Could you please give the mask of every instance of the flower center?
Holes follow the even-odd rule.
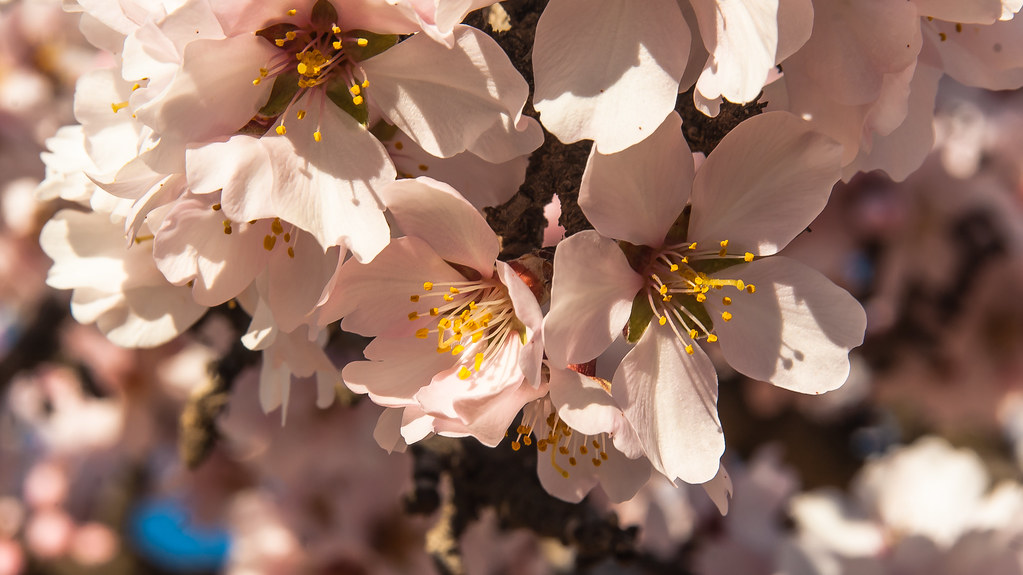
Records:
[[[512,302],[505,287],[496,279],[441,283],[423,282],[423,293],[410,295],[411,303],[429,302],[435,304],[424,312],[413,311],[408,314],[409,321],[417,321],[423,318],[430,318],[427,326],[417,330],[414,335],[420,339],[429,339],[432,333],[436,340],[436,353],[449,353],[456,357],[461,365],[457,376],[464,380],[481,371],[511,337],[521,337],[524,331],[514,313]]]
[[[537,437],[536,445],[538,452],[545,453],[549,451],[550,463],[559,474],[566,478],[570,477],[570,469],[577,466],[581,463],[599,467],[609,458],[606,449],[608,438],[606,432],[596,436],[586,435],[572,429],[561,420],[548,395],[524,407],[521,423],[516,428],[517,438],[511,442],[511,448],[517,452],[523,445],[530,446],[533,442],[533,435]]]
[[[318,0],[307,18],[299,18],[296,10],[289,10],[286,16],[298,18],[294,21],[282,21],[256,32],[280,50],[258,73],[252,84],[258,87],[266,78],[274,78],[274,84],[267,102],[254,120],[277,118],[276,132],[281,136],[287,133],[285,122],[289,111],[310,89],[319,88],[319,107],[329,100],[365,126],[368,122],[368,112],[364,94],[369,85],[365,72],[358,62],[381,52],[394,45],[397,40],[396,36],[374,34],[362,31],[345,32],[338,24],[338,12],[328,0]],[[323,140],[318,119],[313,137],[316,142]],[[298,110],[295,116],[299,121],[305,118],[306,110]]]
[[[731,306],[732,300],[728,293],[717,294],[728,288],[733,288],[739,292],[755,293],[756,287],[737,278],[711,276],[705,270],[722,270],[737,263],[753,261],[753,253],[733,254],[728,252],[728,239],[719,243],[720,248],[711,250],[700,249],[696,242],[665,247],[649,265],[646,293],[650,309],[660,325],[668,325],[685,345],[688,354],[694,353],[693,343],[700,338],[714,343],[718,339],[713,330],[713,321],[703,304],[710,297],[721,297],[722,305]],[[720,315],[721,320],[728,322],[734,317],[730,311],[723,311]]]

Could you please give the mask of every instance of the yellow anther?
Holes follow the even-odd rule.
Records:
[[[279,218],[275,218],[271,225],[271,230],[275,235],[279,235],[283,233],[283,227],[281,222]]]
[[[224,226],[224,233],[229,236],[232,232],[232,228],[231,223],[229,220],[224,220],[223,224]]]
[[[361,93],[361,89],[359,85],[355,84],[350,87],[349,90],[352,96],[357,96]]]
[[[731,298],[726,296],[722,298],[722,303],[725,305],[730,305],[732,304],[732,300]]]
[[[358,38],[357,41],[357,45],[361,47],[364,47],[368,45],[368,39],[364,38]]]
[[[364,98],[360,95],[352,97],[353,104],[357,106],[361,105],[364,101]]]
[[[679,267],[677,264],[672,264],[670,267],[670,271],[673,272],[674,272],[678,271]]]
[[[342,48],[342,41],[338,40],[336,40],[332,42],[332,47],[336,50],[341,50]]]
[[[482,332],[476,331],[478,332],[473,333],[471,337],[471,340],[474,344],[482,339]]]
[[[288,31],[285,35],[286,40],[290,41],[295,39],[297,36],[296,32],[292,31]]]
[[[220,203],[217,203],[212,205],[212,210],[215,211],[219,211],[223,208],[222,207]]]
[[[606,452],[602,451],[600,453],[600,458],[605,461],[608,459],[608,456]]]
[[[568,461],[571,466],[575,466],[577,465],[577,461],[575,457],[569,457]]]
[[[700,276],[697,276],[692,280],[694,284],[699,285],[703,285],[705,282],[704,278]]]
[[[693,345],[690,344],[685,347],[685,350],[687,354],[691,355],[694,353],[694,349]]]
[[[588,453],[588,449],[586,445],[581,445],[579,448],[579,452],[584,455]]]
[[[318,130],[313,133],[313,137],[314,141],[319,142],[323,141],[322,140],[322,136],[321,132]]]
[[[429,166],[425,164],[419,164],[418,167],[420,171],[424,171],[424,172],[429,170]]]
[[[716,335],[712,334],[708,334],[707,339],[708,342],[713,342],[711,343],[718,341],[718,337]]]
[[[668,290],[668,286],[662,284],[660,288],[659,287],[659,292],[661,295],[665,295],[666,294]]]
[[[465,349],[464,346],[463,346],[459,344],[452,348],[451,354],[454,355],[458,355],[462,353]]]
[[[342,31],[337,24],[333,24],[331,29],[333,34],[340,34]]]
[[[436,317],[439,313],[439,309],[435,307],[429,310],[429,314],[432,316]]]
[[[673,298],[673,295],[668,294],[670,295],[665,295],[662,299],[662,301],[666,302],[670,302]]]
[[[727,248],[729,242],[726,238],[726,240],[722,240],[720,243],[720,247],[723,248]]]
[[[704,293],[697,293],[695,297],[696,301],[702,303],[706,301],[707,297]]]
[[[414,311],[409,313],[407,317],[411,321],[413,321],[419,318],[419,316],[417,312]]]
[[[361,83],[362,88],[364,89],[368,87],[369,85],[369,83],[368,78]]]
[[[688,247],[688,249],[693,250],[695,250],[697,247],[697,242],[692,242]]]
[[[270,251],[274,248],[276,241],[276,237],[271,235],[266,235],[264,239],[263,246],[265,250]]]
[[[287,250],[287,253],[290,259],[295,257],[294,247],[289,246]]]
[[[300,120],[304,119],[306,115],[306,111],[304,110],[298,110],[296,114],[297,119]]]
[[[287,13],[289,16],[293,16],[297,14],[297,10],[295,9],[291,9],[287,11]]]
[[[741,291],[745,289],[745,283],[741,280],[736,280],[735,285],[736,289],[740,290]]]
[[[425,339],[429,336],[429,332],[427,328],[421,328],[415,332],[415,336],[420,339]]]
[[[418,295],[411,295],[410,298],[410,302],[416,303],[417,302],[420,300],[420,296]]]
[[[470,301],[469,304],[469,308],[470,310],[474,310],[477,309],[477,305],[475,301]]]
[[[290,232],[286,232],[283,237],[285,242],[290,242],[291,240],[291,236]]]
[[[753,261],[754,257],[754,254],[750,252],[746,252],[744,255],[744,261],[749,262]]]
[[[697,338],[699,334],[697,330],[693,329],[692,328],[689,332],[690,337],[693,339]]]
[[[532,443],[532,439],[530,436],[526,435],[526,436],[522,438],[522,443],[527,446],[530,446]]]
[[[459,379],[464,380],[470,377],[472,372],[464,366],[462,366],[459,371],[458,374]]]
[[[127,101],[116,103],[112,103],[111,106],[112,109],[115,114],[121,110],[129,106],[129,102]]]
[[[563,455],[567,455],[570,453],[569,449],[565,446],[559,446],[558,449],[559,453]]]
[[[277,126],[275,130],[278,135],[285,135],[287,130],[283,124]]]
[[[439,354],[445,354],[449,352],[450,350],[450,346],[438,346],[435,351]]]
[[[591,460],[592,464],[596,467],[598,467],[601,465],[602,461],[596,457]]]
[[[447,318],[442,318],[438,323],[438,327],[445,330],[450,328],[452,324],[451,325],[451,321]]]
[[[511,443],[511,447],[513,451],[519,451],[521,446],[520,445],[518,441],[512,441]]]
[[[731,320],[733,316],[730,312],[724,311],[726,312],[722,312],[721,316],[724,321],[727,322]]]
[[[667,321],[667,317],[665,316],[660,316],[658,319],[658,323],[662,326],[666,324]]]
[[[427,291],[431,291],[433,288],[433,283],[428,281],[423,283],[423,289]]]
[[[749,284],[745,286],[745,290],[749,293],[751,294],[755,293],[756,289],[755,285],[751,284]]]
[[[457,294],[461,292],[455,287],[449,287],[449,289],[450,293],[455,294]]]
[[[454,300],[454,298],[449,294],[444,294],[443,299],[448,302],[450,302]]]
[[[138,83],[136,83],[132,86],[131,91],[133,92],[141,88],[141,85]],[[265,74],[262,74],[262,70],[263,70],[261,67],[261,75],[265,76]]]
[[[474,359],[474,370],[477,372],[481,370],[482,365],[484,358],[483,353],[476,353]]]
[[[275,42],[276,46],[281,47],[283,47],[286,41],[285,39],[275,39]]]
[[[261,82],[261,78],[257,78],[253,80],[252,83],[254,86],[258,86]]]

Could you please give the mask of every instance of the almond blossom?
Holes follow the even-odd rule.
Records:
[[[400,428],[405,443],[411,443],[433,433],[454,436],[472,435],[487,445],[497,445],[522,405],[545,394],[539,375],[543,350],[540,309],[537,300],[512,266],[497,260],[499,241],[477,210],[450,187],[426,177],[397,181],[381,191],[396,225],[406,235],[392,241],[372,262],[363,265],[351,259],[341,267],[333,289],[322,309],[323,323],[341,316],[343,329],[375,338],[365,350],[366,361],[349,363],[341,373],[348,388],[367,395],[380,406],[403,409]]]
[[[556,251],[551,308],[544,325],[547,354],[555,366],[587,362],[602,354],[624,327],[635,346],[621,362],[612,380],[612,395],[635,430],[640,446],[656,469],[671,479],[701,484],[717,474],[724,441],[716,411],[717,379],[710,360],[699,344],[719,342],[720,351],[733,368],[750,377],[803,393],[822,393],[842,385],[849,371],[848,351],[861,343],[865,324],[863,310],[854,299],[817,272],[776,254],[820,212],[839,173],[839,146],[787,113],[769,113],[749,119],[727,135],[694,175],[692,158],[680,130],[681,119],[673,113],[647,141],[618,154],[591,153],[580,195],[580,206],[596,229],[567,238]]]

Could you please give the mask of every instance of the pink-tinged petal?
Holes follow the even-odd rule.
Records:
[[[416,35],[362,64],[371,85],[367,91],[368,97],[390,121],[433,156],[448,157],[465,151],[504,114],[511,117],[513,127],[517,122],[528,94],[528,85],[493,39],[476,29],[461,25],[455,28],[455,47],[450,50],[426,36]]]
[[[927,29],[928,36],[937,47],[946,73],[960,83],[992,90],[1018,89],[1023,85],[1023,18],[1017,17],[1007,21],[1000,21],[988,26],[964,25],[960,30],[953,23],[931,22]],[[947,40],[941,40],[942,34]]]
[[[449,185],[426,177],[421,177],[414,180],[406,179],[393,182],[380,189],[380,195],[387,206],[399,231],[407,236],[420,238],[428,244],[441,259],[473,268],[486,278],[493,275],[494,263],[500,251],[499,240],[478,210]]]
[[[410,296],[423,294],[423,284],[427,281],[438,283],[465,281],[464,277],[439,258],[427,244],[418,238],[397,238],[369,264],[362,264],[350,259],[340,268],[334,288],[321,308],[320,321],[325,324],[343,317],[342,326],[345,330],[367,336],[411,334],[423,325],[408,320],[408,314],[412,312],[427,316],[432,303],[426,298],[414,304]]]
[[[121,79],[113,68],[94,71],[81,76],[76,83],[74,105],[75,118],[82,124],[82,129],[86,139],[86,149],[99,174],[115,171],[134,158],[138,154],[136,145],[139,135],[139,124],[130,118],[130,112],[123,109],[116,113],[112,111],[111,104],[127,100],[131,93],[132,84]]]
[[[284,136],[275,135],[260,137],[270,156],[274,172],[273,203],[275,215],[311,233],[324,248],[335,245],[348,249],[360,261],[369,261],[389,242],[390,234],[382,211],[384,207],[376,194],[380,187],[394,180],[396,173],[383,145],[349,115],[333,105],[320,106],[312,94],[296,103],[295,107],[310,111],[303,120],[286,120],[287,131]],[[248,204],[243,202],[229,204],[235,206],[242,221],[263,217],[248,213]],[[313,135],[319,129],[322,141],[317,142]]]
[[[593,148],[583,175],[579,197],[579,205],[596,230],[603,236],[627,241],[635,245],[660,246],[669,230],[688,201],[695,171],[691,152],[681,131],[682,118],[673,110],[653,134],[641,142],[615,154],[604,155]]]
[[[558,367],[590,361],[602,353],[621,332],[629,319],[633,300],[643,284],[642,278],[630,267],[624,254],[615,242],[592,231],[583,231],[561,242],[555,254],[550,309],[544,321],[544,338],[548,357],[553,365]]]
[[[71,315],[81,323],[96,323],[97,328],[112,342],[119,346],[131,348],[151,348],[166,343],[186,330],[204,314],[207,308],[193,302],[188,288],[166,285],[125,290],[121,293],[112,294],[87,288],[75,289],[71,301]]]
[[[715,321],[714,329],[719,337],[722,354],[732,367],[751,378],[770,382],[777,386],[799,392],[817,394],[835,389],[844,383],[849,373],[849,351],[862,343],[866,320],[862,307],[852,296],[815,270],[791,259],[777,256],[729,268],[721,274],[739,278],[756,288],[755,293],[739,292],[729,294],[733,302],[727,308],[716,298],[709,298],[705,304]],[[732,315],[730,322],[719,319],[725,310]]]
[[[507,289],[516,317],[526,328],[525,343],[519,353],[518,358],[519,367],[527,381],[533,388],[538,388],[541,383],[541,365],[544,353],[543,334],[542,327],[543,315],[536,297],[514,269],[504,262],[496,261],[495,265],[498,277]]]
[[[776,63],[780,63],[800,49],[809,39],[812,33],[814,12],[812,0],[780,0],[778,4],[778,44],[776,56]]]
[[[181,69],[160,97],[134,111],[139,119],[154,129],[164,139],[177,143],[183,147],[187,144],[233,134],[250,120],[265,102],[270,90],[269,82],[254,86],[253,81],[274,54],[274,48],[261,37],[247,34],[220,40],[199,40],[189,43],[185,48]]]
[[[401,425],[403,417],[403,409],[399,408],[385,408],[381,414],[374,429],[373,436],[379,445],[389,453],[396,452],[404,452],[407,447],[407,445],[401,435]]]
[[[549,382],[551,401],[557,409],[559,417],[571,428],[587,435],[596,435],[613,432],[622,418],[622,412],[609,393],[597,380],[568,369],[551,368]]]
[[[745,103],[755,99],[763,87],[770,69],[775,66],[778,43],[779,0],[748,2],[741,0],[691,0],[697,16],[701,34],[711,54],[696,85],[697,91],[705,98],[713,100],[723,96],[727,100],[738,103]]]
[[[493,123],[489,129],[484,132],[468,147],[468,151],[489,162],[500,163],[527,155],[537,149],[544,142],[544,134],[539,122],[529,116],[521,116],[516,120],[508,114],[502,114],[499,120]],[[492,176],[490,180],[497,179]]]
[[[648,0],[640,10],[629,0],[603,0],[597,10],[588,0],[555,0],[548,3],[537,25],[533,56],[536,89],[534,100],[544,126],[563,142],[569,143],[590,138],[603,153],[618,152],[644,139],[654,131],[674,108],[679,86],[689,54],[690,40],[689,29],[675,0]]]
[[[557,461],[557,449],[549,448],[543,452],[537,453],[537,474],[540,482],[544,489],[551,495],[569,503],[577,503],[582,501],[586,496],[599,482],[595,468],[584,460],[581,465],[574,467],[567,466],[564,460]],[[569,477],[565,477],[563,473],[567,473]]]
[[[225,215],[239,221],[277,217],[273,205],[273,170],[268,152],[260,143],[258,138],[247,136],[235,136],[224,142],[212,143],[186,150],[186,174],[190,190],[197,194],[206,194],[221,190]]]
[[[706,482],[701,485],[722,515],[728,514],[729,504],[733,495],[733,486],[732,481],[728,473],[722,463],[718,472],[710,481]]]
[[[211,307],[221,304],[242,292],[265,266],[267,253],[262,248],[263,236],[271,231],[269,222],[259,222],[253,226],[245,223],[232,225],[232,234],[226,234],[223,214],[211,208],[217,198],[196,197],[189,195],[176,202],[157,233],[154,242],[153,256],[158,267],[171,283],[178,285],[193,281],[192,293],[197,303]]]
[[[466,152],[447,158],[439,158],[428,154],[401,132],[384,143],[401,178],[427,175],[434,179],[448,184],[457,190],[478,209],[502,204],[516,194],[524,179],[529,157],[522,155],[501,164],[489,163],[473,153]]]
[[[347,386],[355,393],[368,394],[374,403],[386,407],[401,407],[413,404],[416,393],[430,382],[435,375],[450,368],[455,360],[449,353],[436,353],[434,342],[409,337],[399,338],[377,337],[364,349],[367,360],[348,363],[342,371],[342,378]]]
[[[967,3],[960,0],[912,0],[920,15],[934,19],[965,24],[990,24],[1001,17],[1003,0],[975,0]]]
[[[403,0],[393,3],[399,8],[427,34],[436,41],[442,43],[450,48],[454,45],[453,30],[465,17],[471,11],[490,5],[489,0]]]
[[[922,40],[919,15],[911,2],[890,2],[886,0],[863,0],[855,2],[832,2],[814,3],[813,33],[804,46],[783,63],[785,74],[805,75],[829,97],[846,105],[860,105],[877,99],[885,74],[895,73],[913,65],[921,48]]]
[[[672,481],[678,478],[690,484],[702,483],[712,479],[718,471],[721,456],[724,450],[724,438],[716,408],[718,394],[717,377],[710,358],[697,346],[693,354],[686,353],[683,344],[668,327],[651,325],[635,347],[623,360],[613,379],[612,390],[613,397],[636,432],[652,465]]]
[[[713,244],[728,239],[733,246],[761,255],[775,254],[804,229],[820,212],[827,202],[832,187],[840,177],[841,147],[829,138],[812,130],[810,124],[786,112],[769,112],[744,121],[724,138],[698,170],[693,187],[692,210],[689,231],[689,240]]]
[[[290,244],[281,236],[267,234],[261,238],[257,249],[270,252],[267,271],[267,291],[265,295],[276,322],[282,331],[291,332],[304,323],[309,323],[325,287],[336,269],[341,253],[338,248],[329,248],[325,253],[312,236],[299,230],[294,230]],[[270,250],[266,250],[265,237],[277,237]]]
[[[934,117],[934,107],[939,81],[943,75],[942,70],[919,63],[915,69],[913,79],[910,85],[907,115],[899,127],[892,132],[883,136],[875,134],[869,150],[861,149],[856,159],[850,164],[843,168],[843,179],[847,181],[857,173],[883,170],[895,181],[903,181],[921,166],[931,150],[934,139],[933,121]]]

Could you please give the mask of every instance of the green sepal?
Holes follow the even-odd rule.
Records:
[[[358,62],[364,61],[385,51],[398,43],[399,36],[391,34],[378,34],[363,30],[356,29],[345,32],[342,42],[342,48],[347,56]],[[368,42],[366,46],[358,46],[358,38],[365,38]]]
[[[286,109],[299,89],[298,83],[299,75],[295,70],[283,72],[276,76],[270,95],[265,105],[257,112],[264,117],[273,118],[283,113]]]
[[[654,312],[649,303],[646,291],[642,289],[634,299],[631,312],[627,326],[627,330],[626,337],[628,342],[633,344],[638,343],[654,316]]]
[[[713,332],[713,321],[704,304],[697,301],[694,295],[682,294],[675,294],[672,303],[685,308],[694,316],[698,319],[709,332]],[[683,313],[681,318],[687,329],[693,329],[702,330],[698,327]],[[712,289],[707,293],[708,297],[717,290]]]
[[[256,36],[261,36],[275,46],[277,46],[276,41],[277,39],[285,39],[287,32],[296,32],[300,30],[299,27],[294,24],[282,22],[270,26],[256,32]]]
[[[642,272],[648,265],[654,254],[653,249],[646,246],[633,244],[623,240],[619,240],[618,245],[626,257],[630,267],[638,273]]]
[[[314,27],[319,30],[328,29],[338,22],[338,14],[334,6],[328,0],[318,0],[314,5],[311,12],[311,21]]]
[[[705,273],[709,275],[746,262],[742,259],[732,258],[711,258],[707,259],[700,259],[692,262],[688,265],[695,271]]]
[[[382,142],[387,142],[394,138],[398,131],[398,127],[385,121],[381,120],[376,123],[369,129],[370,133]]]
[[[691,213],[691,205],[687,205],[669,229],[666,235],[665,244],[668,245],[678,244],[687,242],[688,230]]]
[[[366,127],[369,117],[367,103],[363,100],[362,104],[356,105],[349,90],[349,86],[343,78],[339,77],[334,77],[329,81],[325,92],[332,102],[355,119],[355,120]]]

